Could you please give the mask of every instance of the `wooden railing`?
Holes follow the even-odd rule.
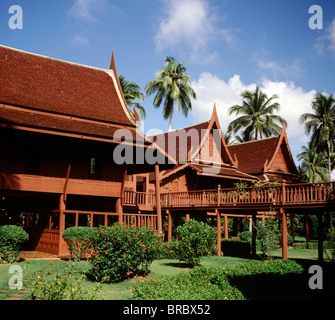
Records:
[[[335,182],[324,182],[322,183],[310,183],[286,185],[286,184],[267,186],[236,188],[222,189],[220,186],[215,189],[184,192],[177,192],[163,193],[160,198],[161,202],[161,207],[165,208],[182,207],[206,207],[248,205],[281,205],[288,204],[290,205],[315,204],[319,203],[324,204],[332,200],[335,206]],[[152,207],[156,207],[155,195],[141,192],[125,191],[123,199],[123,204],[128,205],[144,205]]]
[[[166,193],[161,195],[161,203],[162,207],[166,207],[219,206],[266,204],[272,204],[276,205],[285,204],[299,204],[326,203],[335,199],[335,182],[325,182],[323,183],[316,183],[288,185],[282,184],[283,185],[253,187],[222,189],[219,187],[216,189],[185,192],[178,192]]]
[[[157,229],[157,215],[149,214],[129,214],[125,213],[121,216],[123,216],[123,223],[127,225],[128,227],[135,226],[141,227],[144,226],[151,227],[155,229]]]
[[[155,206],[155,194],[151,193],[139,192],[129,191],[125,191],[122,203],[124,205],[131,205],[138,206],[140,205],[152,207]]]

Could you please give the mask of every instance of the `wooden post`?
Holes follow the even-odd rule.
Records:
[[[219,183],[217,190],[217,205],[220,206],[220,202],[221,192],[221,186]]]
[[[256,254],[256,239],[257,235],[256,233],[256,229],[254,226],[252,229],[252,256],[255,256]],[[256,213],[253,213],[252,216],[252,222],[255,227],[257,222]]]
[[[221,256],[221,231],[222,233],[221,226],[221,216],[218,209],[215,209],[215,211],[217,218],[217,256]]]
[[[228,234],[228,218],[227,214],[224,214],[224,238],[227,239],[228,239],[229,235]]]
[[[308,216],[309,215],[305,214],[305,220],[306,236],[306,242],[309,242],[310,240],[309,231]]]
[[[322,263],[323,261],[323,240],[322,236],[323,228],[322,218],[322,214],[323,213],[319,212],[318,217],[318,261]]]
[[[190,214],[186,214],[186,218],[185,216],[187,222],[191,221],[190,220]]]
[[[166,212],[168,216],[168,234],[167,241],[169,242],[172,236],[172,217],[170,212],[168,211],[170,210],[166,210]]]
[[[280,208],[280,210],[282,218],[282,259],[287,259],[287,219],[286,214],[283,209],[284,208]]]
[[[156,198],[156,202],[157,220],[157,229],[160,235],[162,232],[162,219],[160,195],[160,186],[159,169],[159,165],[157,162],[155,165],[155,184]]]
[[[116,212],[118,215],[118,221],[119,225],[122,225],[123,221],[123,210],[121,202],[121,198],[117,198],[116,203]]]
[[[59,204],[59,243],[58,254],[60,257],[66,254],[66,243],[63,237],[62,236],[63,231],[64,233],[65,227],[65,216],[64,212],[66,209],[64,198],[64,194],[62,194],[60,195]]]

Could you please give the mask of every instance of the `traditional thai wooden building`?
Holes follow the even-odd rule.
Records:
[[[174,167],[160,172],[160,187],[162,193],[171,192],[183,192],[213,188],[219,185],[223,188],[234,187],[234,183],[241,181],[259,181],[257,177],[244,172],[237,168],[237,159],[233,159],[224,139],[218,118],[215,105],[211,117],[209,121],[172,131],[159,134],[149,137],[157,145],[168,154],[172,157],[176,164]],[[126,184],[125,190],[129,191],[148,192],[154,192],[155,174],[149,174],[145,175],[133,175]]]
[[[283,258],[287,258],[287,213],[317,213],[321,222],[322,212],[335,207],[334,182],[318,184],[302,184],[291,154],[284,125],[280,136],[237,145],[227,146],[223,137],[215,106],[210,120],[193,126],[149,137],[140,132],[136,124],[137,115],[133,116],[128,109],[121,90],[113,55],[109,69],[96,68],[59,60],[0,46],[0,224],[15,223],[24,226],[30,234],[30,248],[63,256],[69,252],[61,235],[65,228],[72,226],[87,226],[110,225],[116,222],[121,223],[152,226],[162,233],[162,214],[168,215],[168,239],[172,233],[172,214],[185,215],[211,216],[216,218],[218,254],[221,254],[221,220],[223,216],[226,236],[227,216],[257,218],[260,212],[266,212],[271,207],[282,220],[283,244]],[[235,182],[275,181],[279,181],[275,187],[262,186],[236,187]],[[115,154],[125,157],[121,151],[131,150],[127,163],[119,162]],[[148,151],[152,154],[150,162],[144,156],[139,164],[138,157]]]
[[[297,183],[301,182],[301,175],[298,170],[293,159],[290,149],[286,132],[285,124],[284,122],[280,136],[272,137],[265,139],[248,142],[239,144],[229,145],[228,149],[231,154],[236,160],[238,169],[243,172],[257,177],[262,181],[276,181],[282,183]]]
[[[122,143],[128,143],[132,148],[146,149],[152,145],[137,128],[135,119],[129,111],[124,99],[118,79],[113,56],[108,70],[76,64],[0,46],[0,220],[0,224],[15,222],[27,228],[30,235],[30,248],[60,255],[66,254],[67,250],[61,234],[67,226],[87,226],[110,225],[116,221],[123,222],[124,217],[121,203],[127,172],[133,173],[154,170],[154,165],[133,165],[118,165],[113,158],[115,149]],[[125,137],[121,130],[127,130]]]

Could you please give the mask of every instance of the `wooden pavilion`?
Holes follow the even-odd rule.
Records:
[[[127,144],[135,150],[152,148],[152,143],[138,130],[135,119],[129,111],[122,93],[113,56],[108,70],[71,63],[6,47],[0,46],[0,218],[0,224],[16,223],[27,229],[30,235],[29,248],[56,254],[62,256],[67,254],[67,247],[61,235],[65,228],[72,226],[86,226],[111,225],[116,221],[123,222],[127,217],[123,215],[122,198],[127,173],[154,171],[155,166],[144,163],[140,165],[120,165],[114,162],[114,151],[122,143]]]

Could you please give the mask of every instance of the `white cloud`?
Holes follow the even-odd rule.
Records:
[[[75,35],[72,40],[75,45],[88,46],[90,45],[89,39],[84,35],[81,35],[77,34],[79,35]]]
[[[210,8],[208,0],[163,0],[163,15],[154,39],[157,49],[161,50],[165,48],[186,50],[190,50],[192,58],[197,59],[201,53],[206,53],[209,42],[215,39],[224,40],[230,44],[233,40],[232,32],[227,28],[219,28],[218,23],[218,19],[212,9]],[[211,59],[219,57],[216,51],[211,55]]]
[[[233,115],[229,116],[228,111],[231,106],[235,104],[241,104],[242,100],[240,96],[241,91],[252,90],[256,87],[256,83],[245,84],[241,81],[240,76],[235,75],[226,81],[210,73],[202,73],[197,81],[192,81],[192,86],[196,92],[198,97],[193,103],[193,109],[192,114],[196,119],[196,121],[200,122],[210,118],[213,108],[215,102],[222,130],[226,132],[230,122],[236,118]],[[288,122],[287,132],[293,154],[300,152],[300,147],[306,144],[308,138],[304,131],[304,126],[299,122],[300,114],[307,112],[312,112],[311,105],[312,100],[316,94],[316,90],[306,91],[300,87],[295,86],[294,82],[279,82],[271,81],[266,79],[261,82],[260,87],[269,97],[275,94],[279,95],[278,101],[281,107],[278,114]]]
[[[329,50],[333,52],[335,52],[335,18],[334,18],[328,27],[321,31],[322,35],[321,36],[317,38],[315,45],[316,51],[317,49],[318,54],[323,54],[325,50]]]
[[[77,19],[87,21],[89,22],[96,21],[96,17],[95,16],[97,12],[101,12],[110,7],[108,0],[74,0],[74,4],[72,6],[69,11],[69,15],[72,16]]]
[[[262,59],[258,60],[257,59],[257,64],[260,69],[265,71],[269,71],[275,78],[280,77],[284,77],[282,76],[293,78],[297,78],[301,77],[303,70],[303,69],[300,65],[300,61],[298,60],[293,61],[291,64],[286,65],[276,61],[268,61]]]

